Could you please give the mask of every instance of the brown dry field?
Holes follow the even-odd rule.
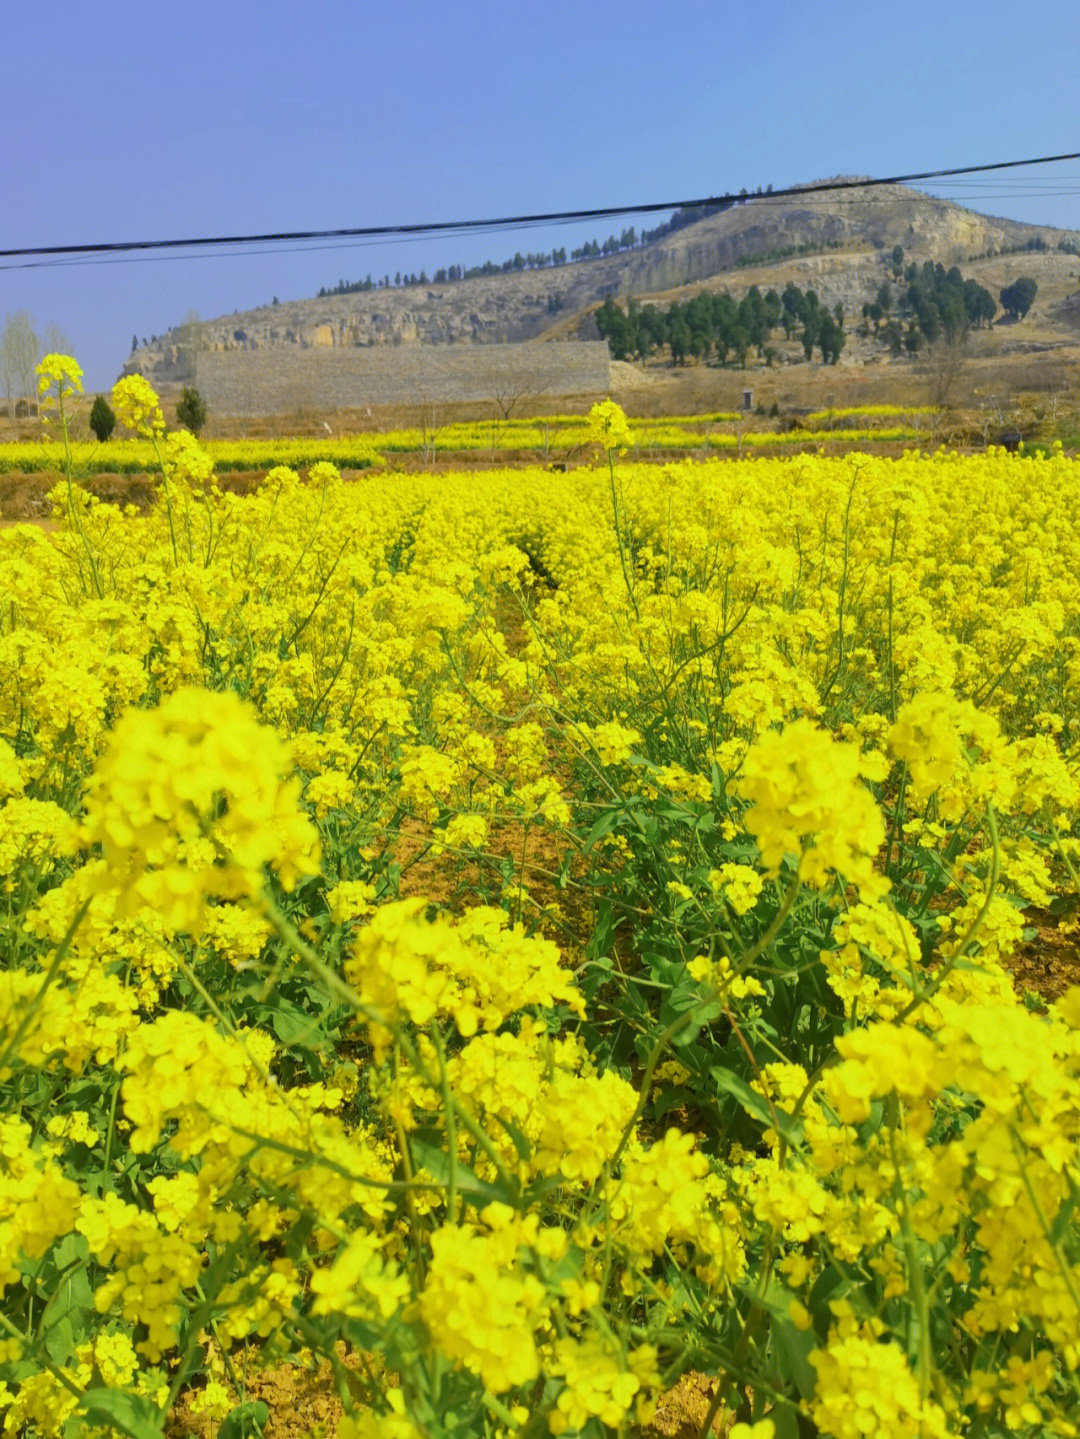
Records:
[[[859,338],[850,316],[847,347],[837,366],[804,361],[799,343],[774,337],[775,364],[752,362],[743,371],[690,360],[678,367],[662,356],[645,363],[613,362],[610,393],[632,417],[659,418],[742,410],[744,391],[752,391],[755,428],[769,427],[761,415],[777,405],[781,426],[802,411],[870,405],[925,405],[942,401],[940,366],[924,354],[893,359],[877,340]],[[958,444],[978,447],[1000,430],[1019,428],[1035,439],[1062,427],[1080,428],[1080,305],[1069,305],[1063,281],[1029,316],[1017,324],[1000,318],[990,330],[973,330],[945,389],[946,412],[937,439],[953,434]],[[201,437],[213,439],[339,436],[501,418],[495,401],[403,403],[350,410],[303,409],[264,417],[209,416]],[[563,396],[522,395],[512,412],[514,418],[561,414],[585,414],[601,393]],[[41,438],[41,423],[34,417],[13,421],[0,412],[0,444],[9,440],[32,442]],[[709,282],[650,298],[670,302],[716,286]],[[75,417],[73,437],[89,438],[86,402]],[[161,395],[166,422],[175,426],[177,394]],[[772,271],[762,271],[761,284],[783,284]],[[753,283],[756,272],[748,269],[745,283]]]
[[[792,362],[790,352],[781,363],[736,371],[695,363],[675,367],[662,358],[642,365],[614,364],[611,395],[635,418],[662,418],[722,412],[739,413],[739,422],[725,427],[736,434],[746,430],[782,431],[800,424],[807,411],[889,404],[918,406],[932,403],[941,383],[930,362],[873,355],[865,362],[830,366]],[[1030,441],[1066,438],[1067,454],[1077,454],[1080,443],[1080,343],[1062,341],[1060,328],[1031,326],[1021,343],[1052,347],[1022,354],[1005,352],[1015,341],[1002,339],[1002,322],[993,331],[974,334],[949,386],[948,402],[938,415],[916,418],[918,445],[927,450],[940,446],[975,453],[1014,430]],[[426,426],[436,430],[454,422],[497,420],[490,403],[463,403],[438,406],[405,404],[354,411],[314,411],[254,419],[211,417],[202,435],[204,439],[334,437]],[[496,451],[437,452],[432,460],[418,452],[389,455],[387,465],[391,473],[444,473],[471,469],[528,468],[549,463],[540,452]],[[37,474],[0,474],[0,525],[47,517],[45,495],[62,477],[49,472]],[[149,505],[152,490],[144,477],[100,474],[79,481],[103,501]],[[581,395],[557,401],[524,398],[514,418],[552,413],[583,414],[603,395]],[[38,419],[13,421],[0,415],[0,441],[34,442],[42,437]],[[251,492],[265,472],[222,474],[221,487],[240,493]],[[656,461],[688,460],[686,451],[645,450],[640,458]],[[874,454],[900,455],[913,441],[874,444]],[[585,451],[558,456],[570,466],[592,462]],[[826,453],[841,453],[859,446],[839,441],[824,444]],[[167,422],[175,424],[175,401],[163,399]],[[743,412],[744,391],[751,390],[753,411]],[[846,422],[839,418],[822,428],[843,428]],[[712,458],[733,458],[729,450]],[[74,437],[83,438],[77,419]]]

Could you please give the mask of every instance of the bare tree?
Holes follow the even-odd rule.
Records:
[[[424,458],[429,465],[433,464],[436,456],[438,438],[447,423],[445,417],[433,398],[425,396],[422,402],[420,424]]]
[[[1059,420],[1071,396],[1072,387],[1068,371],[1062,365],[1048,371],[1043,388],[1046,397],[1044,417],[1048,420],[1052,430],[1056,430]]]
[[[965,370],[968,348],[968,337],[965,332],[949,338],[941,336],[928,347],[924,364],[924,372],[927,377],[930,402],[934,405],[943,407],[948,405]]]
[[[197,355],[206,349],[205,328],[197,311],[193,309],[188,311],[183,322],[174,332],[174,343],[176,351],[176,361],[180,379],[192,381],[196,380]]]
[[[15,401],[23,399],[30,400],[36,393],[34,370],[39,358],[39,344],[30,314],[24,310],[6,318],[0,342],[0,365],[8,407],[9,418],[14,415]]]
[[[13,351],[9,341],[9,329],[11,322],[10,316],[5,322],[3,330],[0,334],[0,377],[7,406],[8,419],[12,418],[13,410],[13,392],[15,388],[16,376]]]
[[[53,323],[46,327],[43,343],[41,347],[42,355],[59,354],[73,356],[73,349],[70,339],[61,328]]]
[[[504,423],[509,421],[514,413],[525,400],[532,397],[534,380],[519,373],[508,373],[499,377],[495,382],[493,388],[493,404],[497,414]]]
[[[549,385],[543,382],[539,367],[505,369],[493,382],[492,453],[493,460],[502,431],[516,412],[521,413],[531,410],[548,391]]]

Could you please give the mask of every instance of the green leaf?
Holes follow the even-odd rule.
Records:
[[[1080,1189],[1074,1189],[1068,1198],[1060,1207],[1051,1226],[1051,1242],[1056,1245],[1061,1242],[1069,1226],[1072,1214],[1080,1200]]]
[[[683,806],[669,803],[660,803],[653,808],[657,817],[668,819],[675,824],[692,825],[698,817],[697,813]]]
[[[459,1160],[454,1167],[454,1177],[458,1194],[477,1203],[499,1202],[513,1205],[517,1198],[516,1194],[508,1192],[502,1183],[493,1184],[480,1179],[470,1168]],[[415,1132],[409,1139],[410,1148],[417,1163],[430,1173],[437,1183],[448,1187],[451,1173],[449,1156],[440,1145],[426,1141]]]
[[[691,1003],[698,991],[696,985],[687,981],[686,962],[681,958],[671,959],[661,954],[652,953],[646,950],[641,956],[648,965],[652,976],[657,982],[668,985],[674,990],[681,982],[684,995],[689,996]]]
[[[659,1119],[671,1111],[680,1107],[693,1107],[699,1102],[699,1097],[690,1089],[686,1087],[666,1087],[654,1096],[651,1103],[652,1118]]]
[[[245,1439],[261,1430],[268,1420],[269,1412],[267,1405],[262,1401],[249,1401],[235,1408],[222,1422],[218,1430],[218,1439]]]
[[[773,1119],[765,1099],[755,1091],[741,1078],[723,1066],[713,1066],[710,1070],[710,1074],[718,1090],[732,1094],[748,1114],[769,1128],[773,1127]],[[785,1134],[784,1123],[785,1115],[779,1115],[781,1127],[779,1132]]]
[[[89,1422],[114,1428],[132,1439],[161,1439],[164,1416],[148,1398],[124,1391],[104,1387],[87,1391],[81,1406]]]
[[[574,852],[568,849],[562,858],[555,881],[555,887],[562,890],[566,889],[569,879],[570,871]]]
[[[594,845],[613,830],[618,822],[621,812],[618,808],[612,808],[604,811],[593,824],[586,841],[585,848],[586,852],[591,850]]]
[[[801,1397],[806,1400],[814,1395],[816,1382],[816,1370],[809,1360],[809,1353],[818,1347],[818,1340],[813,1327],[804,1331],[797,1329],[791,1321],[774,1317],[771,1328],[779,1369],[784,1380],[795,1384]]]
[[[546,1176],[536,1180],[523,1191],[522,1198],[523,1207],[528,1210],[538,1207],[548,1195],[554,1193],[564,1187],[566,1181],[562,1174],[551,1176]]]
[[[770,1411],[768,1417],[774,1424],[774,1439],[800,1439],[800,1433],[796,1416],[792,1410],[780,1405],[775,1405]]]
[[[696,1042],[703,1028],[717,1019],[723,1014],[723,1006],[717,1003],[698,1005],[694,1018],[687,1026],[672,1037],[672,1045],[676,1048],[687,1048]]]
[[[324,1038],[321,1032],[319,1021],[279,995],[272,1009],[271,1023],[276,1035],[282,1042],[291,1047],[308,1048],[317,1048],[316,1041]]]
[[[498,1114],[491,1116],[499,1122],[512,1140],[519,1158],[524,1161],[528,1160],[532,1153],[532,1148],[529,1140],[520,1128]]]
[[[596,920],[586,950],[588,957],[595,959],[604,954],[611,944],[618,922],[613,906],[610,901],[605,900],[600,903]]]
[[[85,1270],[89,1250],[83,1235],[69,1235],[55,1247],[53,1261],[61,1272],[55,1288],[42,1314],[41,1332],[47,1352],[55,1364],[64,1365],[73,1357],[75,1346],[85,1338],[95,1313],[92,1289]]]
[[[785,983],[777,983],[773,988],[770,1007],[771,1015],[780,1031],[786,1035],[793,1035],[795,1026],[795,995],[791,986]]]
[[[59,1366],[66,1365],[74,1355],[76,1342],[74,1327],[70,1319],[64,1314],[49,1321],[44,1322],[42,1327],[45,1348],[53,1362]]]
[[[816,1371],[808,1357],[811,1351],[818,1347],[818,1338],[813,1328],[803,1331],[796,1328],[789,1316],[789,1309],[795,1297],[786,1287],[771,1278],[763,1294],[759,1292],[755,1281],[735,1285],[739,1292],[750,1298],[770,1315],[770,1334],[778,1369],[785,1384],[794,1383],[803,1399],[809,1399],[815,1391]]]
[[[812,1288],[806,1304],[813,1320],[815,1331],[822,1342],[826,1337],[833,1317],[829,1308],[829,1303],[834,1297],[841,1296],[848,1291],[849,1283],[842,1273],[830,1266],[819,1275]]]
[[[89,1259],[89,1247],[87,1239],[80,1233],[70,1233],[57,1243],[53,1251],[53,1260],[59,1270],[63,1270],[81,1260]]]

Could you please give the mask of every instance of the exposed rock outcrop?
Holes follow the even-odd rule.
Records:
[[[951,266],[992,251],[1021,247],[1037,236],[1055,248],[1063,232],[982,215],[902,186],[826,191],[819,196],[778,199],[764,194],[632,251],[562,266],[423,287],[414,286],[288,302],[203,322],[197,329],[181,327],[131,355],[123,373],[141,372],[165,389],[192,376],[196,350],[220,353],[284,348],[483,344],[533,340],[554,328],[566,333],[565,320],[610,296],[647,295],[730,272],[733,290],[740,285],[742,263],[793,247],[820,247],[816,269],[823,301],[850,303],[859,285],[837,246],[876,251],[902,245],[906,260],[929,258]],[[596,338],[594,326],[575,329],[575,338]]]

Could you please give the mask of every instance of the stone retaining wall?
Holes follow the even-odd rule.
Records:
[[[498,401],[519,395],[533,400],[569,394],[607,394],[610,386],[610,359],[606,341],[436,346],[411,345],[347,348],[313,346],[254,351],[208,352],[197,355],[195,383],[212,414],[236,416],[287,414],[302,409],[361,409],[368,405],[411,405],[445,401]]]

